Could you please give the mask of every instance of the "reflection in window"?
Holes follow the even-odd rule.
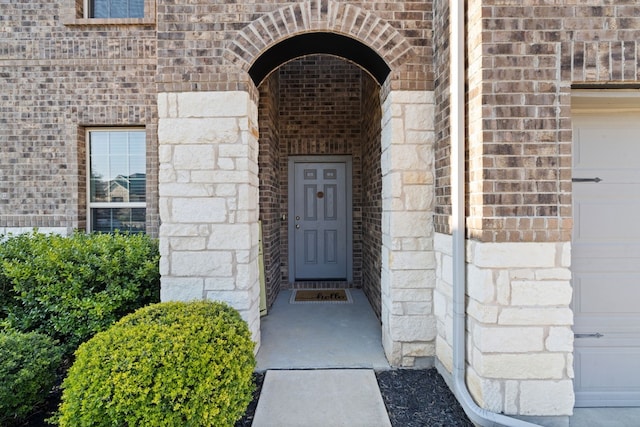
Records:
[[[144,0],[89,0],[89,18],[144,18]]]
[[[146,196],[146,155],[145,130],[90,130],[88,134],[89,146],[89,189],[90,225],[91,231],[99,231],[110,232],[116,230],[136,232],[145,232]]]

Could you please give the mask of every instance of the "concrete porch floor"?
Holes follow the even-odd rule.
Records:
[[[267,315],[261,318],[262,345],[257,355],[257,371],[278,370],[352,368],[365,368],[377,370],[390,369],[381,344],[381,326],[362,290],[350,289],[353,300],[353,304],[290,304],[291,290],[282,290]],[[572,427],[640,427],[640,408],[576,408],[568,423]]]
[[[367,368],[378,370],[389,368],[381,343],[381,326],[362,290],[350,289],[353,300],[351,304],[289,304],[292,291],[282,290],[267,315],[261,318],[261,347],[257,355],[257,371],[264,371],[270,369]]]

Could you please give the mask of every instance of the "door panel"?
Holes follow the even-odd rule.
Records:
[[[292,232],[294,233],[293,248],[294,280],[346,280],[348,263],[348,238],[347,234],[348,224],[347,208],[349,210],[347,192],[347,169],[345,163],[330,163],[294,162],[293,177],[293,225]]]
[[[572,249],[574,331],[576,335],[574,352],[576,406],[640,406],[640,226],[638,222],[640,206],[640,115],[604,113],[600,115],[579,115],[574,118],[574,139],[573,178],[600,178],[599,182],[573,182],[574,226]]]

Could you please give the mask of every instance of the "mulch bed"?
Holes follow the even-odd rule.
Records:
[[[382,396],[393,427],[474,427],[442,378],[435,369],[418,370],[406,369],[375,372]]]
[[[420,370],[400,369],[376,372],[377,381],[393,427],[473,427],[444,381],[435,369]],[[32,415],[22,427],[51,427],[45,420],[56,410],[60,397],[59,388],[51,394],[45,406]],[[264,373],[254,373],[254,381],[256,388],[253,394],[253,399],[243,417],[236,423],[234,427],[251,427],[254,417],[264,379]]]

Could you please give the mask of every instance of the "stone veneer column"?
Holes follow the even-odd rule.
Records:
[[[435,284],[435,260],[433,248],[433,166],[434,116],[433,93],[424,91],[391,91],[382,104],[382,156],[381,160],[382,182],[382,244],[381,301],[382,339],[386,355],[392,366],[432,366],[435,352],[436,323],[433,314],[433,288]]]
[[[158,98],[159,126],[158,130],[160,170],[159,175],[161,300],[196,300],[207,299],[224,301],[237,309],[249,324],[257,350],[260,340],[259,325],[258,226],[257,106],[246,91],[215,92],[159,93]]]
[[[468,333],[467,364],[467,383],[471,393],[481,407],[494,412],[502,412],[510,415],[540,417],[562,417],[572,414],[574,401],[573,386],[573,342],[571,300],[570,243],[487,243],[467,241],[467,327]],[[434,297],[438,322],[437,358],[448,371],[452,372],[452,316],[451,293],[452,240],[450,235],[437,234],[435,239],[438,265],[436,290]]]

